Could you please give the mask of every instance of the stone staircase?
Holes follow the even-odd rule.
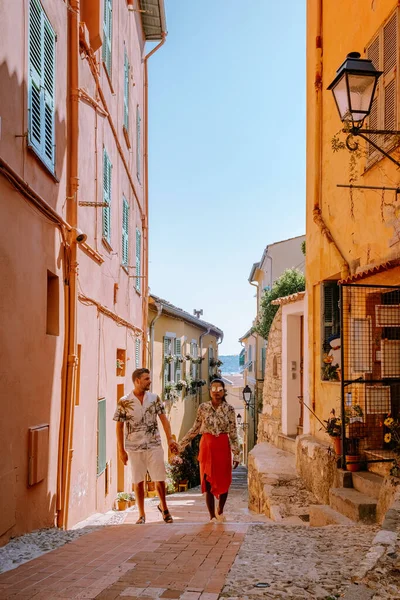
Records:
[[[352,472],[338,470],[338,479],[341,487],[333,488],[330,491],[329,506],[325,505],[315,505],[310,507],[310,526],[322,526],[332,524],[350,525],[355,522],[372,523],[376,523],[378,501],[382,485],[384,478],[372,472]]]

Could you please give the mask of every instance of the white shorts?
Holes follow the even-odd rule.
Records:
[[[146,480],[146,473],[148,471],[152,481],[165,481],[166,475],[164,460],[164,455],[162,447],[158,447],[142,451],[131,451],[127,449],[131,471],[132,479],[132,483],[136,484]]]

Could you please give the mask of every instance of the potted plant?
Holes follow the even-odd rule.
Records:
[[[390,448],[395,454],[400,455],[400,423],[398,419],[395,419],[389,414],[384,421],[384,425],[389,431],[385,433],[384,437],[384,441],[388,448]],[[391,476],[400,477],[400,458],[393,459],[393,465],[390,472]]]
[[[222,366],[223,362],[220,360],[215,358],[211,358],[213,359],[210,359],[210,367],[218,367]]]
[[[130,507],[135,505],[135,496],[133,492],[131,492],[128,494],[129,498],[128,502],[129,506]]]
[[[176,384],[176,389],[177,391],[181,391],[187,387],[187,382],[185,380],[181,379]]]
[[[171,354],[164,356],[164,362],[168,364],[170,364],[175,360],[175,356]]]
[[[341,440],[342,422],[341,418],[335,416],[335,409],[332,409],[330,415],[328,419],[324,421],[325,425],[325,432],[331,437],[334,448],[335,453],[340,456],[341,452]]]
[[[363,418],[363,412],[361,406],[357,404],[352,405],[347,407],[345,411],[346,433],[345,448],[346,446],[346,469],[353,472],[361,470],[362,458],[359,449],[359,440],[365,437],[365,424]]]
[[[127,509],[128,508],[129,498],[129,493],[123,492],[119,492],[117,495],[116,504],[117,502],[117,507],[118,511],[122,511]]]

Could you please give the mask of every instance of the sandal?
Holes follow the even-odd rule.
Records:
[[[137,519],[136,524],[145,524],[145,518],[144,516],[140,516],[138,520]]]
[[[162,509],[160,505],[158,505],[157,508],[161,513],[163,517],[164,522],[169,523],[173,523],[173,519],[168,509],[167,508],[164,512]]]

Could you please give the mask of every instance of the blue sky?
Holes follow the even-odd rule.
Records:
[[[204,309],[203,318],[221,328],[225,335],[220,354],[240,353],[239,337],[251,326],[255,313],[255,290],[247,281],[253,263],[260,260],[264,247],[270,243],[305,233],[305,2],[294,0],[279,2],[272,0],[216,0],[206,3],[196,0],[165,0],[168,32],[167,42],[149,61],[150,286],[151,292],[192,313],[193,309]]]

